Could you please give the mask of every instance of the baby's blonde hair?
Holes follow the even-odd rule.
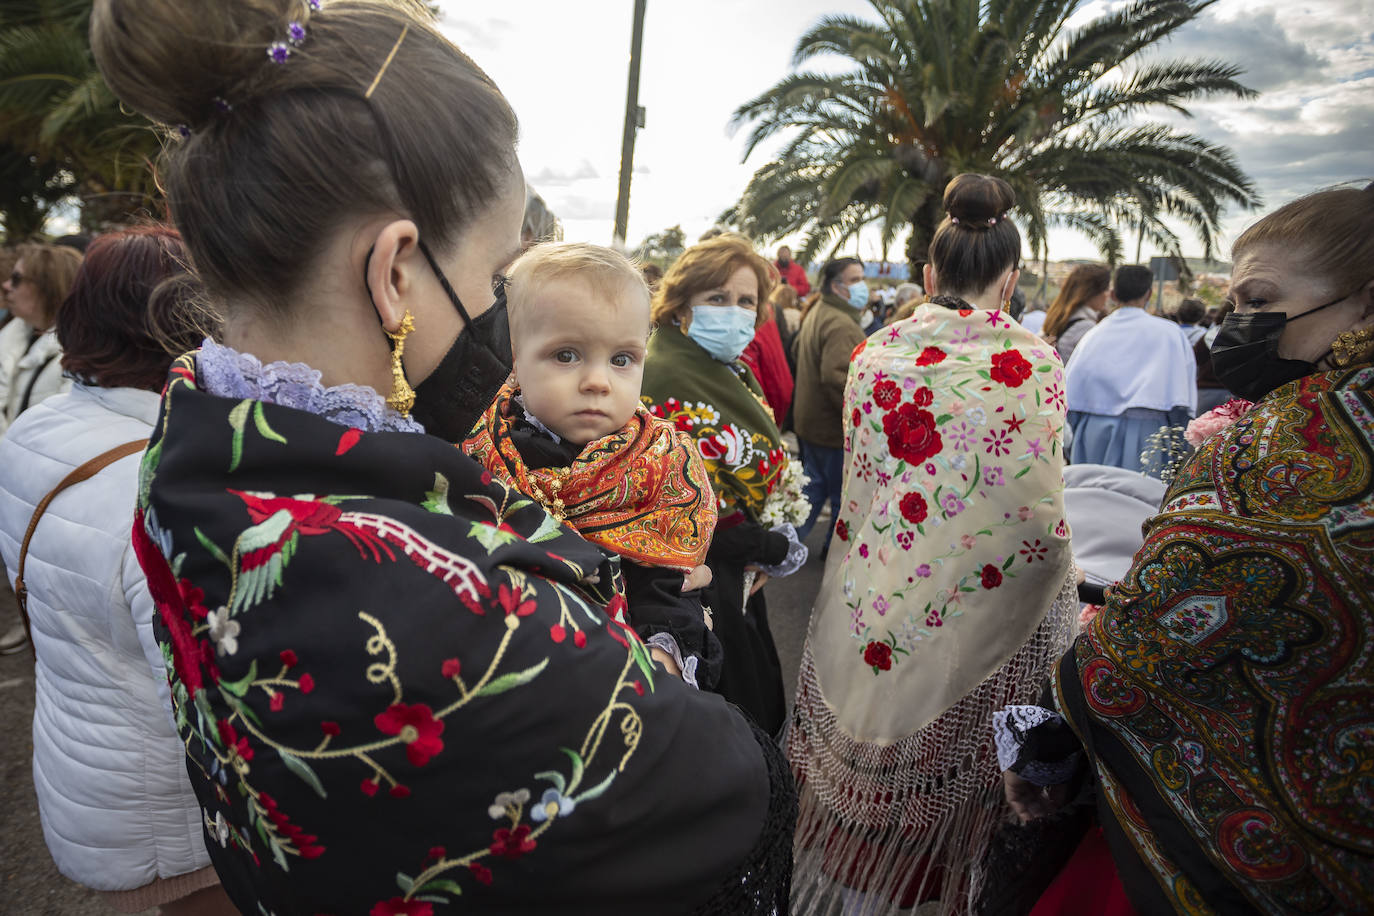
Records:
[[[507,304],[512,336],[517,336],[535,290],[548,283],[558,280],[578,279],[590,284],[594,290],[611,300],[626,296],[641,298],[647,311],[650,293],[639,266],[629,258],[611,248],[582,242],[551,242],[533,246],[517,258],[508,269]],[[646,337],[649,329],[646,321]]]

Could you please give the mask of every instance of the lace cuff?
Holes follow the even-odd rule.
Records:
[[[650,636],[646,642],[646,646],[658,648],[670,655],[681,671],[683,681],[693,688],[699,688],[696,677],[696,673],[699,660],[697,656],[691,655],[684,657],[677,642],[669,632],[659,632]]]
[[[1010,770],[1028,781],[1041,786],[1062,784],[1072,779],[1079,765],[1082,752],[1064,740],[1065,734],[1071,734],[1064,719],[1057,713],[1039,706],[1013,705],[993,714],[993,728],[999,766],[1002,770]]]
[[[783,534],[788,540],[789,544],[786,556],[781,562],[775,565],[760,565],[760,570],[772,578],[779,578],[787,576],[795,572],[805,564],[809,555],[808,549],[799,539],[795,527],[790,523],[783,523],[771,529],[773,532]]]

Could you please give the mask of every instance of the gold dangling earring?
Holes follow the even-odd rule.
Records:
[[[1347,331],[1337,336],[1331,346],[1334,362],[1339,367],[1344,367],[1374,352],[1374,325],[1363,329]]]
[[[406,378],[402,361],[406,337],[415,329],[413,314],[407,309],[396,332],[385,332],[393,342],[391,357],[392,389],[386,400],[388,405],[408,419],[416,397],[415,392]]]

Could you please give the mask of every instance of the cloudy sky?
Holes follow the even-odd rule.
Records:
[[[1194,107],[1192,119],[1163,119],[1232,148],[1264,197],[1263,212],[1313,188],[1355,179],[1374,179],[1374,0],[1221,0],[1161,50],[1161,54],[1226,60],[1247,69],[1242,81],[1263,93],[1257,100],[1204,102]],[[645,235],[680,223],[692,239],[738,198],[753,171],[769,160],[767,148],[742,163],[743,137],[727,129],[732,111],[789,72],[791,54],[800,35],[822,15],[843,12],[872,18],[866,0],[648,0],[639,98],[648,115],[636,145],[628,237],[632,246]],[[611,242],[634,0],[506,0],[500,5],[470,0],[440,0],[444,29],[490,74],[511,101],[521,121],[521,156],[528,179],[563,221],[568,239]],[[1052,236],[1051,258],[1093,256],[1093,247],[1074,233]],[[1224,246],[1259,213],[1237,211],[1225,219]],[[1091,19],[1120,0],[1090,0],[1077,15]],[[875,233],[860,240],[860,256],[881,258]],[[1200,253],[1200,244],[1187,238],[1185,253]]]

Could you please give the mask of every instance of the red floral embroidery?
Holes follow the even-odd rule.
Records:
[[[562,643],[566,638],[566,630],[562,624],[555,624],[550,629],[550,638],[556,643]]]
[[[990,374],[992,379],[1009,387],[1018,387],[1030,377],[1032,370],[1031,363],[1026,360],[1018,350],[1012,349],[993,355],[992,360],[992,368]]]
[[[400,736],[407,746],[407,756],[412,765],[421,766],[443,750],[443,742],[440,736],[446,727],[442,721],[435,719],[429,706],[425,704],[393,704],[388,710],[375,716],[374,722],[379,730],[385,734]]]
[[[282,664],[288,668],[293,667],[298,664],[298,656],[293,650],[288,649],[280,651],[279,656]]]
[[[271,694],[269,701],[269,709],[272,711],[280,711],[284,705],[284,695],[279,692]]]
[[[936,429],[934,415],[913,404],[905,404],[884,416],[883,427],[888,439],[889,452],[895,457],[913,464],[918,464],[939,453],[943,446],[940,434]]]
[[[400,897],[394,897],[387,901],[379,902],[372,907],[368,916],[433,916],[433,906],[430,902],[415,900],[406,900]]]
[[[852,410],[851,417],[851,426],[857,427],[861,420],[861,411],[857,407]]]
[[[981,571],[981,583],[983,588],[990,589],[997,587],[1003,582],[1003,574],[997,567],[991,564],[986,564]]]
[[[232,753],[237,753],[243,760],[248,761],[253,759],[254,753],[250,746],[246,737],[239,737],[236,731],[230,722],[226,720],[218,720],[217,725],[220,737],[227,749]]]
[[[537,841],[529,838],[531,827],[526,824],[521,824],[512,830],[507,828],[498,828],[493,835],[493,841],[489,848],[492,855],[514,860],[536,849]]]
[[[492,882],[492,873],[490,869],[480,863],[474,862],[468,866],[474,878],[480,883],[484,885],[490,885]]]
[[[178,583],[178,589],[185,604],[193,616],[199,619],[205,619],[208,615],[208,609],[204,604],[204,590],[194,586],[188,579],[180,579]]]
[[[460,660],[456,658],[448,658],[442,663],[441,670],[441,674],[446,679],[451,679],[456,677],[460,674],[461,668]]]
[[[842,541],[848,541],[848,528],[843,519],[836,521],[835,530],[835,535]]]
[[[916,405],[920,407],[925,407],[930,406],[933,401],[933,393],[930,388],[924,386],[917,389],[913,396],[913,400]]]
[[[873,399],[877,406],[884,410],[888,410],[897,405],[901,399],[901,389],[893,382],[889,380],[882,380],[875,385]]]
[[[315,687],[315,682],[312,675],[307,673],[300,676],[298,683],[302,693],[307,694],[313,691]]]
[[[360,790],[366,795],[370,797],[375,795],[379,787],[377,782],[371,779],[363,779],[360,784]]]
[[[328,736],[338,736],[341,732],[341,727],[338,722],[330,720],[325,720],[320,723],[322,733]]]
[[[336,447],[335,455],[340,456],[352,449],[360,439],[362,435],[362,430],[355,428],[350,428],[343,433],[340,438]]]
[[[574,635],[573,641],[575,646],[578,648],[582,648],[586,646],[587,638],[585,632],[578,630]]]
[[[505,583],[498,588],[498,601],[507,616],[513,614],[519,617],[527,616],[533,613],[537,607],[537,602],[533,599],[522,600],[523,591],[515,589]]]
[[[892,651],[891,646],[883,642],[871,641],[864,650],[864,662],[877,669],[890,670]]]
[[[937,364],[943,361],[947,355],[943,350],[937,347],[925,347],[915,361],[917,366],[925,366]]]
[[[920,493],[910,492],[903,496],[899,504],[902,516],[911,524],[921,524],[928,516],[928,503]]]

